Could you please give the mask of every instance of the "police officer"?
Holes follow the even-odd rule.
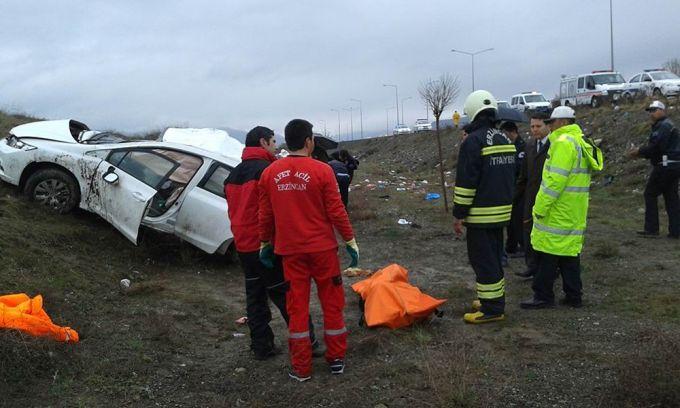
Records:
[[[464,315],[464,322],[475,324],[504,320],[505,292],[504,272],[501,263],[503,251],[503,228],[508,225],[511,217],[515,177],[516,148],[508,137],[495,127],[497,107],[497,102],[493,95],[487,91],[480,90],[469,94],[464,105],[464,113],[473,121],[465,128],[469,134],[461,144],[458,160],[454,198],[453,214],[455,218],[454,227],[457,236],[462,235],[464,225],[467,229],[467,247],[469,261],[476,275],[478,301],[473,302],[473,307],[478,310]]]
[[[645,222],[643,231],[638,232],[639,236],[654,237],[659,236],[658,196],[663,194],[669,221],[669,229],[668,238],[680,239],[680,200],[678,194],[678,184],[680,177],[680,136],[678,130],[666,115],[665,105],[659,101],[653,101],[647,109],[652,123],[652,132],[647,145],[633,149],[628,152],[629,157],[634,158],[643,157],[649,159],[653,167],[644,192],[645,202]]]

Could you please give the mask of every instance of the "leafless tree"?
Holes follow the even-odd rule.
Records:
[[[448,74],[443,74],[436,80],[431,79],[422,83],[419,88],[419,93],[421,97],[433,114],[436,124],[436,135],[438,147],[439,159],[439,165],[441,181],[441,186],[444,199],[445,211],[448,212],[448,200],[444,172],[442,146],[440,136],[440,118],[445,109],[456,99],[460,92],[460,82],[458,78]]]
[[[680,59],[678,58],[673,58],[665,62],[663,67],[667,70],[674,73],[675,74],[680,76]]]

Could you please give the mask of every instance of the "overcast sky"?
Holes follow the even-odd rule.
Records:
[[[476,57],[476,88],[489,90],[502,100],[521,90],[538,90],[549,98],[556,94],[561,74],[578,74],[609,67],[609,0],[546,1],[542,0],[322,1],[186,1],[158,0],[134,1],[2,0],[0,7],[0,108],[55,119],[70,117],[84,121],[93,128],[139,131],[171,125],[248,129],[260,123],[282,133],[286,122],[295,117],[307,118],[322,132],[325,120],[329,133],[337,134],[338,115],[329,109],[359,106],[349,98],[362,99],[364,133],[386,131],[386,109],[395,105],[394,89],[382,87],[383,82],[399,85],[399,98],[413,97],[404,102],[406,124],[425,116],[425,108],[416,91],[420,82],[447,72],[459,76],[463,90],[453,106],[460,111],[466,94],[470,92],[470,57],[449,52],[453,48],[471,51],[492,47],[496,50]],[[615,65],[628,78],[643,68],[656,67],[671,57],[680,57],[680,0],[614,0]],[[349,131],[349,111],[341,111],[342,134]],[[354,111],[354,134],[359,134],[359,113]],[[391,127],[397,114],[390,111]]]

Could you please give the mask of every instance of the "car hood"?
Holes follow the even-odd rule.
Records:
[[[659,84],[664,85],[680,85],[680,79],[668,79],[667,80],[663,80],[655,81]]]
[[[629,84],[625,83],[621,83],[623,84],[608,84],[596,85],[597,89],[602,90],[621,90],[628,89]]]
[[[78,138],[81,133],[90,129],[84,124],[71,119],[57,120],[33,122],[17,126],[11,129],[9,133],[20,138],[26,137],[44,139],[69,143],[78,143]]]

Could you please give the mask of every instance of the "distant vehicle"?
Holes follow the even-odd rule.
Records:
[[[431,131],[432,130],[432,126],[430,121],[426,119],[417,119],[414,128],[415,132],[427,131]]]
[[[593,71],[592,73],[568,77],[563,77],[560,84],[560,104],[565,106],[588,105],[594,108],[599,106],[608,101],[615,102],[622,99],[628,100],[634,97],[636,92],[624,79],[620,73],[611,71]]]
[[[680,95],[680,77],[673,73],[662,69],[648,69],[630,78],[629,83],[630,87],[638,91],[640,95],[654,96],[658,97],[662,96],[667,97]]]
[[[240,150],[229,155],[212,152],[194,146],[160,141],[125,141],[123,137],[107,132],[92,131],[83,123],[73,120],[57,120],[29,123],[12,128],[6,138],[0,141],[0,179],[18,187],[32,200],[58,213],[67,213],[78,207],[99,215],[111,224],[136,245],[141,225],[177,236],[208,253],[225,253],[233,239],[227,214],[227,204],[224,195],[224,182],[232,170],[240,161]]]
[[[497,101],[497,104],[498,108],[512,108],[510,104],[506,101]]]
[[[550,102],[546,100],[542,93],[533,91],[531,92],[524,92],[513,96],[510,103],[511,107],[521,112],[526,111],[548,111],[551,107]]]
[[[398,124],[393,130],[393,135],[409,134],[413,133],[411,129],[412,128],[410,128],[404,124]]]

